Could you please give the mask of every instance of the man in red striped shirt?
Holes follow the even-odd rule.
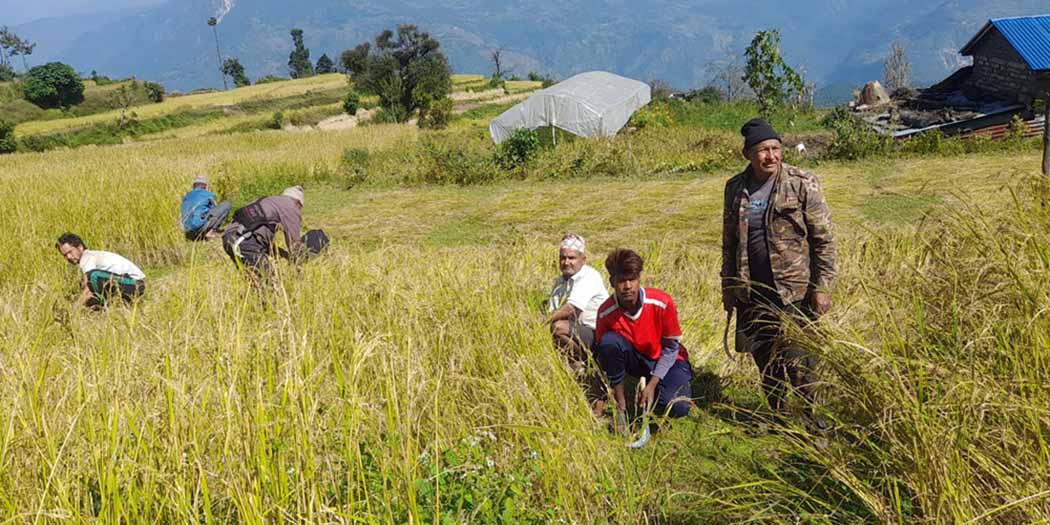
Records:
[[[632,250],[618,249],[608,255],[605,262],[615,294],[599,306],[595,337],[596,343],[595,354],[613,389],[618,408],[621,412],[627,410],[623,382],[627,375],[647,378],[648,383],[641,394],[642,407],[654,402],[656,414],[680,417],[687,415],[691,406],[691,387],[692,373],[687,351],[680,343],[682,333],[673,299],[660,289],[640,287],[640,278],[643,267],[643,259]]]

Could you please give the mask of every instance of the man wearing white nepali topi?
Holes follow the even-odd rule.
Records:
[[[587,264],[585,239],[578,235],[570,233],[563,237],[559,246],[559,266],[562,274],[554,282],[548,302],[549,324],[555,346],[565,354],[571,368],[579,380],[585,384],[588,399],[596,416],[600,416],[605,408],[606,389],[595,366],[587,366],[590,359],[598,308],[609,296],[602,277],[597,270]]]

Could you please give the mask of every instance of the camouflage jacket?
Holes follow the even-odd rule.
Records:
[[[783,163],[781,171],[776,177],[770,197],[770,204],[765,216],[769,256],[777,292],[785,304],[802,300],[813,289],[826,291],[831,288],[836,271],[835,265],[836,253],[831,228],[830,212],[819,182],[816,177],[798,168]],[[747,209],[751,206],[746,184],[750,171],[746,169],[728,180],[725,186],[722,243],[722,286],[732,290],[738,302],[749,303],[751,291],[747,241],[748,235]]]

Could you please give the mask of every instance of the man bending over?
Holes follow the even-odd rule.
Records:
[[[82,278],[83,291],[76,304],[95,309],[105,307],[111,299],[118,297],[127,303],[143,294],[145,287],[145,276],[141,269],[122,256],[107,251],[88,250],[80,237],[72,233],[65,233],[58,238],[56,247],[69,263],[78,266],[83,273]]]
[[[180,208],[180,223],[187,239],[192,241],[209,240],[218,236],[222,232],[221,227],[232,209],[232,205],[228,202],[218,203],[215,194],[208,190],[207,179],[203,176],[198,176],[193,182],[191,190],[183,196]]]

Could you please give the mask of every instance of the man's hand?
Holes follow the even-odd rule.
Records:
[[[646,386],[642,391],[640,395],[640,400],[643,410],[647,410],[655,402],[657,395],[656,397],[657,386],[661,379],[651,376]]]
[[[728,312],[732,311],[735,306],[737,301],[735,296],[729,288],[725,287],[722,290],[722,299],[724,311]]]
[[[74,306],[79,307],[87,307],[89,303],[94,297],[94,295],[86,284],[86,281],[85,284],[80,295],[77,300],[74,304]]]
[[[814,313],[818,316],[822,316],[830,310],[832,302],[831,293],[815,291],[811,293],[810,300],[810,305]]]

